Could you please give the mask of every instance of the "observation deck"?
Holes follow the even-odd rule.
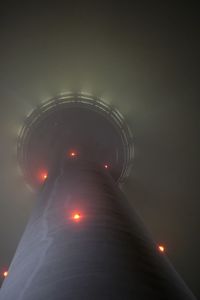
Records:
[[[40,186],[42,181],[46,179],[54,163],[55,163],[65,155],[72,159],[79,158],[97,163],[110,172],[115,181],[121,185],[130,173],[133,157],[133,140],[131,132],[123,117],[117,109],[98,98],[86,95],[73,93],[60,96],[51,99],[37,107],[25,120],[18,139],[17,148],[17,152],[18,160],[26,181],[31,186],[36,189]]]

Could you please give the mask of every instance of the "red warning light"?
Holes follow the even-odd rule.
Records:
[[[75,220],[80,218],[80,214],[75,214],[74,217]]]
[[[47,177],[47,173],[44,173],[43,176],[44,181],[46,178],[47,180],[48,175]]]
[[[68,155],[73,158],[76,157],[77,157],[77,152],[73,151],[71,151],[71,153],[70,151]]]
[[[78,221],[82,218],[81,217],[80,213],[74,213],[72,217],[74,221]]]
[[[38,176],[39,181],[42,183],[48,178],[48,173],[45,171],[41,172],[40,172]]]
[[[4,278],[8,276],[8,271],[4,271],[3,274]]]
[[[104,167],[106,169],[108,169],[108,164],[105,164]]]
[[[158,245],[158,250],[163,253],[165,252],[165,247],[162,245]]]

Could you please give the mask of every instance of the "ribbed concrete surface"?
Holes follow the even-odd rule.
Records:
[[[188,300],[194,298],[183,282],[161,254],[157,252],[155,245],[148,237],[140,221],[129,206],[127,201],[105,170],[100,169],[93,165],[76,160],[64,162],[61,167],[47,181],[38,197],[38,201],[17,250],[9,270],[9,275],[4,282],[0,294],[0,300],[108,300],[151,299]],[[74,222],[72,216],[76,211],[82,216],[78,222]]]

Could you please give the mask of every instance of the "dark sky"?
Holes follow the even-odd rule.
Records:
[[[133,132],[135,148],[134,166],[131,175],[123,189],[142,218],[156,241],[164,243],[167,249],[167,254],[180,274],[196,295],[200,297],[199,280],[199,264],[200,242],[199,233],[200,223],[199,214],[200,206],[199,202],[200,190],[199,178],[200,162],[199,155],[200,151],[199,84],[199,64],[200,42],[199,9],[189,1],[188,6],[182,2],[176,5],[165,1],[144,3],[120,4],[99,1],[98,5],[94,3],[71,1],[64,4],[55,1],[54,5],[29,3],[24,6],[18,3],[14,6],[9,3],[1,7],[0,14],[0,151],[1,157],[0,180],[0,270],[9,265],[31,211],[36,195],[28,190],[19,174],[16,158],[16,148],[17,134],[27,114],[32,109],[40,103],[63,92],[74,91],[83,91],[103,97],[105,101],[114,105],[123,113]]]

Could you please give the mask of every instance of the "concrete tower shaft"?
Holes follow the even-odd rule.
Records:
[[[151,241],[142,224],[107,171],[94,163],[84,162],[78,159],[67,159],[51,173],[39,194],[37,203],[19,245],[9,270],[9,274],[2,287],[0,299],[5,300],[89,300],[134,299],[185,300],[194,299],[191,293],[165,259],[156,249],[155,244]]]

